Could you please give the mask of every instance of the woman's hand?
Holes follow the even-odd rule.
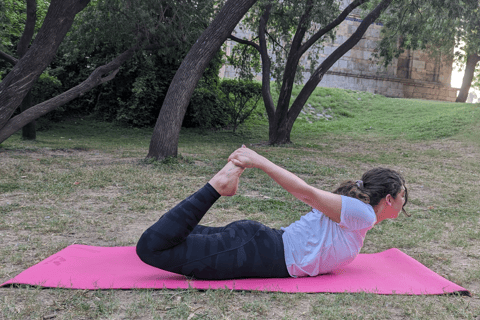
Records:
[[[243,145],[242,147],[236,150],[229,156],[228,161],[230,161],[237,166],[245,168],[260,168],[261,165],[266,159],[262,156],[258,154],[254,151],[248,148]]]

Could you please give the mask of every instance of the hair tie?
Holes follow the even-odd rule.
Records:
[[[359,188],[363,189],[364,185],[363,181],[362,180],[358,180],[357,179],[356,184]]]

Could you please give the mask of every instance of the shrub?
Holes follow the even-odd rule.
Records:
[[[223,80],[220,86],[220,89],[224,95],[223,99],[230,119],[230,124],[233,128],[233,132],[235,132],[237,127],[245,121],[250,116],[257,106],[258,103],[262,96],[261,89],[261,84],[257,82],[247,80],[229,79],[227,80]]]
[[[229,116],[220,92],[212,87],[208,88],[196,88],[191,98],[190,103],[183,121],[183,126],[186,127],[213,128],[221,128],[227,126],[229,122]]]

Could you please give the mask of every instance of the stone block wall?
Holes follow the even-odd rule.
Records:
[[[414,98],[447,101],[455,101],[458,89],[452,88],[450,84],[452,69],[452,60],[448,60],[443,57],[439,58],[434,58],[423,52],[417,51],[406,51],[386,68],[378,64],[373,55],[378,42],[380,41],[382,24],[378,22],[371,25],[359,43],[337,61],[327,73],[318,85],[322,87],[330,87],[355,90],[366,91],[391,97],[406,98]],[[318,52],[319,59],[315,63],[317,67],[333,52],[354,33],[361,21],[359,14],[352,14],[337,29],[336,38],[334,42],[325,43],[323,50]],[[233,78],[237,76],[234,69],[226,65],[221,71],[221,76]],[[250,33],[243,30],[237,29],[236,36],[250,38]],[[304,56],[301,61],[307,70],[311,64],[310,57]],[[227,54],[236,43],[227,41]],[[305,82],[310,76],[310,72],[303,72]],[[347,5],[351,1],[344,1]],[[256,79],[261,79],[259,74]]]

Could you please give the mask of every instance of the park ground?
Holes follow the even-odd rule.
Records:
[[[310,99],[292,133],[292,144],[281,146],[267,146],[267,123],[262,109],[235,134],[227,130],[182,130],[179,146],[180,157],[157,161],[144,161],[153,129],[126,128],[81,117],[50,125],[38,133],[37,141],[22,141],[18,133],[0,146],[0,282],[4,281],[73,243],[97,246],[133,246],[143,231],[168,209],[203,185],[224,165],[229,154],[243,143],[319,188],[331,191],[341,180],[359,179],[364,171],[377,166],[389,167],[402,172],[408,182],[409,202],[406,209],[412,216],[382,222],[367,234],[362,253],[373,253],[396,247],[444,277],[470,290],[472,297],[454,295],[426,296],[357,294],[294,294],[213,290],[100,290],[92,291],[38,288],[29,286],[0,288],[0,319],[480,319],[480,160],[480,105],[386,98],[368,93],[319,88]],[[204,218],[203,224],[218,226],[240,219],[254,219],[276,228],[288,225],[310,209],[285,192],[263,173],[252,168],[244,172],[236,197],[221,198]]]

